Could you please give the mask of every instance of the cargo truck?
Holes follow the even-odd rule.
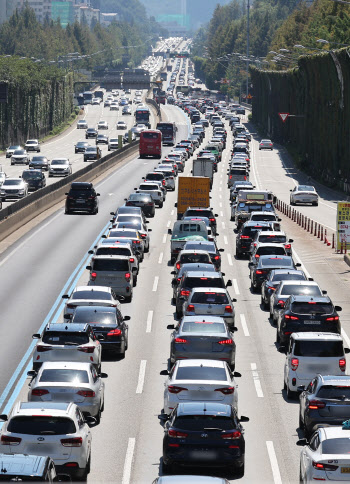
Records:
[[[206,177],[198,177],[194,176],[188,177],[180,176],[178,179],[178,200],[175,206],[177,207],[177,219],[180,220],[188,207],[209,207],[210,203],[209,199],[210,185],[210,179]]]

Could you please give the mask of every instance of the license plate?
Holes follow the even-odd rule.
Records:
[[[346,474],[350,473],[350,467],[341,467],[341,473],[348,473]]]
[[[310,320],[308,321],[304,321],[304,325],[305,323],[306,325],[308,324],[310,325],[315,324],[319,324],[322,322],[319,320]]]
[[[78,199],[77,198],[76,203],[84,203],[85,202],[84,199]]]
[[[152,145],[148,145],[147,147],[148,149],[152,149],[154,147]]]

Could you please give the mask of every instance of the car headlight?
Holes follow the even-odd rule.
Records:
[[[3,195],[6,193],[5,190],[0,190],[0,194]]]
[[[18,191],[19,194],[23,194],[24,193],[24,189],[22,189]]]

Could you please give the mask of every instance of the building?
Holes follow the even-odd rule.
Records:
[[[101,11],[100,16],[100,23],[105,26],[107,26],[114,21],[118,21],[119,19],[119,14],[117,13],[102,13]]]
[[[94,23],[100,22],[100,10],[98,9],[93,8],[89,5],[85,3],[74,4],[74,20],[78,21],[80,23],[85,23],[90,26],[90,27],[94,25]]]
[[[60,20],[61,27],[65,27],[69,24],[74,23],[74,8],[73,1],[57,1],[55,0],[51,2],[51,19],[55,21]]]
[[[34,10],[36,16],[38,20],[43,23],[46,18],[49,19],[51,18],[51,4],[54,3],[50,0],[13,0],[8,2],[11,6],[9,4],[9,14],[6,20],[8,19],[16,8],[21,9],[27,5]]]

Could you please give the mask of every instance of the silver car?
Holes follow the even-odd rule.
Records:
[[[310,203],[311,205],[318,206],[318,195],[316,191],[315,187],[306,185],[298,185],[291,191],[290,198],[290,205],[296,205],[297,203],[301,204]]]
[[[61,297],[67,300],[64,310],[64,316],[68,321],[74,313],[77,306],[97,306],[118,307],[120,310],[120,304],[111,288],[104,286],[77,286],[70,295],[66,294]]]
[[[235,369],[235,360],[236,346],[232,331],[236,331],[236,327],[229,330],[223,318],[212,316],[203,316],[201,319],[196,316],[184,316],[171,335],[170,354],[170,360],[172,364],[178,359],[194,359],[198,358],[211,359],[225,361],[230,365],[231,369]]]
[[[72,174],[72,168],[71,163],[70,163],[68,158],[59,158],[61,159],[56,158],[51,161],[49,168],[49,172],[48,176],[50,177],[57,176],[68,176]]]
[[[28,195],[28,184],[21,178],[6,178],[2,184],[0,188],[0,197],[1,201],[5,201],[8,199],[19,199],[23,198]]]
[[[158,184],[153,182],[151,183],[145,182],[140,184],[139,188],[135,188],[137,194],[138,193],[148,193],[153,199],[155,203],[159,208],[163,207],[164,200],[164,196],[162,190],[160,189]]]
[[[11,165],[20,164],[29,164],[29,156],[26,150],[24,149],[16,149],[11,156]]]
[[[183,302],[183,316],[189,316],[196,315],[219,316],[223,318],[230,329],[235,326],[235,310],[233,304],[237,300],[230,297],[227,289],[215,287],[194,287],[189,294],[188,299]]]
[[[38,372],[30,371],[29,375],[34,377],[29,384],[28,398],[28,402],[72,402],[76,404],[84,414],[89,414],[97,419],[97,423],[99,423],[104,404],[104,392],[105,386],[102,379],[108,376],[104,373],[98,374],[94,366],[90,363],[68,362],[44,362]]]
[[[140,234],[144,243],[144,251],[145,253],[149,252],[150,246],[150,238],[149,233],[153,230],[147,228],[148,221],[144,222],[143,218],[141,216],[127,215],[121,214],[123,215],[118,214],[115,220],[114,220],[112,228],[133,228],[137,230]]]
[[[260,143],[259,144],[259,150],[266,149],[273,150],[273,144],[271,140],[267,139],[262,139]]]
[[[133,275],[133,281],[135,287],[137,283],[137,277],[139,270],[139,262],[138,258],[134,253],[132,246],[132,242],[128,243],[118,243],[112,242],[108,244],[108,239],[106,239],[96,247],[94,251],[88,251],[94,255],[92,256],[105,255],[119,255],[128,256],[130,263]]]

